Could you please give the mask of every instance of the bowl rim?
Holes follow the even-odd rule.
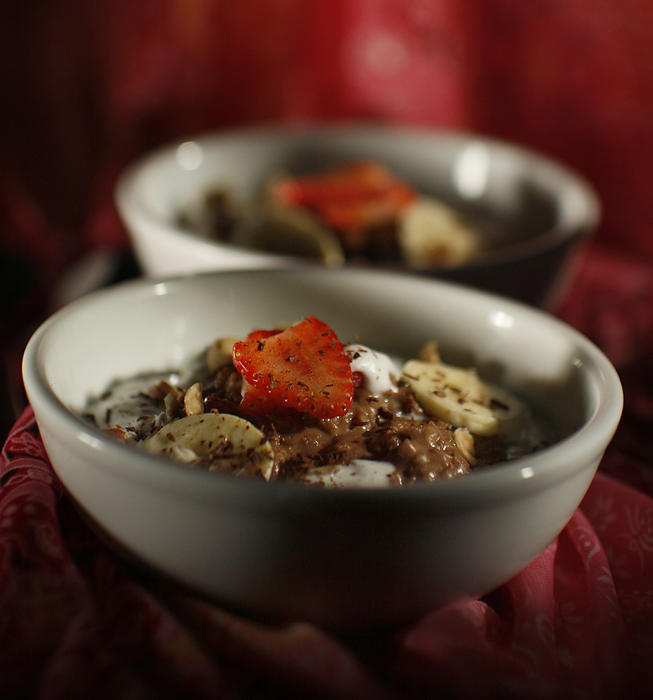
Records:
[[[38,424],[43,423],[98,454],[113,471],[132,480],[144,482],[156,489],[173,490],[197,501],[223,504],[228,507],[246,507],[267,510],[280,503],[289,506],[317,506],[391,508],[410,503],[412,507],[464,508],[518,497],[526,491],[540,490],[567,478],[586,468],[590,462],[596,461],[596,466],[618,425],[623,405],[623,391],[617,371],[599,348],[579,332],[546,312],[502,296],[477,290],[448,280],[426,279],[415,280],[413,275],[392,272],[393,277],[414,285],[435,289],[450,288],[454,294],[501,304],[502,310],[539,320],[556,332],[564,334],[583,356],[582,363],[597,392],[597,406],[579,429],[551,445],[523,457],[476,471],[456,479],[416,484],[399,488],[325,488],[293,482],[266,482],[199,470],[190,470],[164,457],[148,454],[107,436],[64,405],[47,381],[44,370],[43,345],[51,329],[83,309],[111,296],[130,298],[136,295],[160,295],[163,284],[167,295],[197,279],[256,276],[261,278],[282,275],[351,275],[354,270],[321,268],[315,269],[285,268],[217,271],[157,278],[141,278],[93,292],[67,305],[48,318],[34,331],[25,348],[22,365],[24,384]],[[376,270],[355,270],[356,276],[387,278],[389,273]]]
[[[171,221],[152,214],[137,195],[136,191],[146,172],[155,162],[170,159],[181,144],[191,141],[207,147],[214,147],[229,139],[254,137],[291,138],[359,133],[422,139],[435,143],[442,141],[481,143],[496,151],[514,156],[524,164],[523,169],[529,173],[529,163],[565,182],[565,188],[576,193],[576,200],[581,203],[580,211],[566,221],[564,212],[558,211],[558,220],[553,227],[537,235],[485,252],[481,258],[455,266],[455,270],[473,272],[477,270],[512,263],[575,241],[581,241],[592,235],[600,222],[602,212],[600,200],[594,188],[586,178],[572,168],[547,155],[525,146],[478,132],[454,129],[386,124],[360,121],[338,121],[332,122],[263,123],[243,127],[202,132],[162,144],[132,161],[119,175],[114,188],[114,200],[120,215],[130,230],[129,221],[135,220],[155,228],[159,236],[182,241],[189,239],[204,252],[213,252],[224,249],[247,256],[253,261],[283,266],[305,259],[260,251],[252,251],[228,242],[211,240],[176,225]],[[405,268],[414,271],[449,269],[428,267],[423,268]]]

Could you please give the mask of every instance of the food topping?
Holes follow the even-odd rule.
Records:
[[[305,482],[331,487],[351,487],[355,488],[366,487],[385,487],[390,483],[397,482],[396,468],[390,463],[364,459],[359,459],[349,464],[342,464],[324,467],[312,467],[307,470],[304,478]]]
[[[380,162],[372,159],[341,163],[326,170],[300,175],[282,173],[270,177],[258,197],[248,205],[226,206],[231,198],[228,192],[218,190],[206,198],[204,209],[209,210],[195,222],[198,216],[182,215],[180,223],[207,234],[207,223],[213,222],[217,239],[245,248],[320,260],[327,265],[342,265],[348,260],[394,263],[402,262],[413,268],[460,265],[474,259],[481,251],[482,236],[460,213],[440,199],[422,194]],[[227,208],[231,210],[226,228],[224,212]]]
[[[396,390],[401,372],[394,362],[386,355],[375,351],[370,348],[360,344],[349,344],[344,349],[349,358],[352,371],[355,376],[355,386],[365,386],[372,394],[381,395],[388,391]]]
[[[268,202],[278,216],[280,211],[311,211],[315,217],[314,230],[323,229],[332,231],[337,235],[346,255],[376,258],[393,257],[397,252],[394,230],[399,213],[418,197],[417,192],[411,187],[398,179],[382,164],[374,161],[363,161],[338,166],[323,173],[299,177],[282,177],[272,182],[268,189]]]
[[[274,184],[273,193],[280,202],[288,206],[301,206],[311,208],[328,225],[343,232],[356,232],[369,227],[393,220],[401,209],[417,198],[417,194],[412,188],[395,178],[387,168],[378,162],[365,161],[340,166],[322,174],[302,177],[288,177],[280,179]]]
[[[270,445],[262,432],[249,422],[239,417],[228,414],[209,413],[192,415],[174,420],[143,442],[143,447],[152,454],[166,454],[180,461],[191,464],[206,461],[210,463],[209,469],[216,470],[241,472],[252,475],[258,472],[267,480],[271,475],[274,465],[274,456]]]
[[[472,433],[483,436],[512,432],[527,416],[526,406],[513,395],[502,388],[481,380],[475,370],[456,367],[440,362],[426,362],[418,360],[411,360],[404,365],[402,377],[411,388],[420,404],[428,415],[440,418],[455,426],[468,428]]]
[[[423,198],[399,212],[397,233],[398,245],[403,259],[413,267],[448,266],[459,265],[470,260],[477,254],[479,245],[477,233],[452,209],[441,202],[428,198]]]
[[[196,382],[187,389],[184,395],[184,407],[187,415],[189,416],[203,413],[204,408],[203,404],[202,389],[202,385],[198,382]]]
[[[349,409],[353,396],[353,383],[350,363],[341,343],[333,331],[323,321],[310,317],[284,331],[257,331],[251,334],[246,341],[235,343],[233,347],[233,364],[246,382],[241,408],[244,412],[257,415],[291,409],[320,418],[326,418],[344,415]]]

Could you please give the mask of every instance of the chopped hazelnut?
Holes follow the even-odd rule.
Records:
[[[164,380],[160,380],[150,388],[149,395],[154,399],[164,399],[166,395],[175,389],[170,383]]]
[[[440,358],[437,342],[433,340],[431,340],[424,345],[421,349],[418,354],[418,359],[422,361],[437,364],[441,362]]]
[[[474,439],[468,428],[460,427],[454,431],[454,436],[457,447],[468,462],[472,465],[476,463],[475,452]]]
[[[186,414],[189,416],[203,413],[204,407],[202,393],[202,387],[200,383],[196,382],[188,388],[184,396],[184,406]]]
[[[163,400],[167,418],[173,418],[179,414],[183,405],[184,391],[176,387],[171,387],[171,389],[165,396]]]
[[[107,428],[103,431],[107,434],[121,441],[126,442],[134,440],[138,437],[136,433],[132,429],[126,430],[121,427],[118,426],[110,428]]]

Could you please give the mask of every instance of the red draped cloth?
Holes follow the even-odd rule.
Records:
[[[407,697],[510,698],[592,698],[645,697],[653,682],[653,497],[600,473],[562,534],[522,572],[485,598],[436,610],[401,628],[339,637],[300,620],[276,626],[255,621],[194,597],[129,565],[111,552],[72,508],[48,462],[31,409],[26,410],[11,431],[0,458],[0,683],[4,697],[77,698],[145,698],[282,697],[390,698]]]
[[[653,157],[653,4],[637,0],[515,2],[510,0],[253,0],[163,0],[36,3],[32,0],[4,10],[0,27],[0,74],[5,106],[0,115],[0,288],[9,302],[0,321],[0,339],[8,372],[4,383],[20,416],[9,432],[0,461],[0,698],[284,697],[613,698],[653,696],[653,208],[649,172]],[[345,119],[473,130],[533,147],[575,167],[595,185],[605,207],[601,227],[584,252],[554,313],[585,333],[607,353],[620,373],[626,394],[623,420],[584,501],[560,536],[523,572],[484,599],[437,610],[404,627],[341,637],[299,620],[276,626],[245,618],[155,578],[111,551],[80,517],[51,469],[29,407],[22,411],[18,364],[25,337],[57,303],[57,281],[86,252],[104,248],[129,256],[127,239],[112,202],[116,174],[134,157],[167,140],[210,129],[262,122],[332,121]]]

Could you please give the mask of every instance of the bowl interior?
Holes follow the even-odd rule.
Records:
[[[90,395],[101,393],[112,380],[147,371],[177,368],[220,335],[244,335],[253,329],[298,321],[302,316],[314,315],[331,325],[344,342],[356,340],[402,358],[414,357],[422,344],[436,338],[446,361],[477,367],[484,378],[512,387],[531,403],[557,439],[573,433],[598,411],[601,387],[606,381],[594,355],[596,349],[575,332],[546,315],[516,303],[446,283],[370,271],[306,269],[223,272],[157,282],[137,281],[89,296],[61,311],[45,329],[38,350],[38,367],[43,378],[63,404],[74,411],[80,411]]]
[[[441,198],[465,214],[482,231],[486,259],[518,254],[532,247],[587,233],[595,226],[598,215],[596,198],[584,182],[566,169],[544,158],[507,144],[465,134],[373,127],[340,127],[291,129],[267,128],[226,133],[170,146],[138,163],[120,182],[118,197],[121,208],[132,206],[145,216],[165,227],[178,228],[179,214],[200,208],[204,194],[217,186],[226,188],[243,202],[252,202],[269,176],[284,171],[300,173],[320,170],[333,164],[364,158],[379,159],[423,193]]]

